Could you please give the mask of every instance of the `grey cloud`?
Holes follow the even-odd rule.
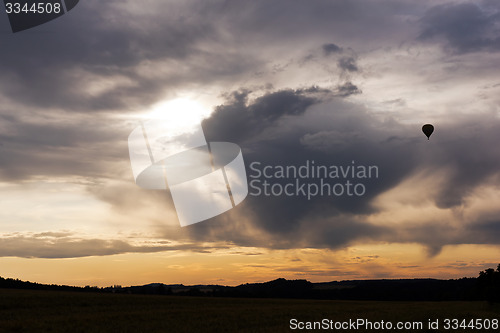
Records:
[[[471,116],[451,124],[437,125],[439,129],[439,138],[443,140],[442,144],[429,147],[427,152],[432,158],[425,156],[427,163],[437,169],[446,167],[448,178],[444,180],[445,184],[436,198],[436,205],[441,208],[448,208],[462,205],[466,196],[477,186],[481,184],[488,184],[488,180],[498,173],[500,164],[500,152],[492,148],[500,130],[500,125],[497,119],[485,115],[481,117]]]
[[[322,49],[325,55],[328,56],[335,53],[340,53],[342,52],[342,48],[333,43],[327,43],[329,44],[324,44],[322,47]]]
[[[346,73],[358,72],[359,68],[357,64],[357,56],[353,50],[349,49],[344,52],[344,49],[335,44],[331,43],[329,44],[325,44],[321,47],[325,56],[329,56],[333,54],[344,55],[337,60],[337,65],[341,72]]]
[[[391,106],[403,107],[406,106],[406,101],[403,99],[400,98],[396,99],[385,101],[383,103],[388,105]]]
[[[231,254],[241,255],[250,256],[257,256],[265,254],[262,252],[249,252],[251,253],[239,251],[233,251],[235,252],[231,252]]]
[[[303,244],[304,247],[330,248],[335,248],[348,245],[355,241],[359,241],[377,239],[390,238],[392,231],[385,227],[375,226],[363,221],[357,221],[356,218],[348,216],[351,214],[327,218],[322,218],[314,220],[313,216],[318,214],[311,210],[307,215],[307,221],[302,224],[300,233],[304,243]],[[300,244],[302,243],[298,238],[297,240]]]
[[[344,45],[348,41],[357,45],[350,44],[351,47],[378,43],[400,33],[404,30],[398,15],[411,15],[423,11],[424,3],[402,3],[401,1],[381,0],[367,2],[363,1],[339,1],[315,0],[306,2],[281,0],[273,1],[258,0],[253,2],[243,1],[226,2],[216,10],[228,13],[232,23],[238,23],[234,28],[243,33],[252,32],[251,38],[262,42],[268,36],[275,42],[279,36],[286,43],[291,40],[310,38],[315,35],[326,41],[334,40],[340,45]]]
[[[422,40],[428,40],[437,37],[444,37],[454,52],[459,53],[463,53],[474,52],[483,50],[492,51],[496,51],[500,50],[500,39],[496,26],[500,21],[500,17],[498,3],[494,10],[485,10],[478,3],[470,3],[448,4],[435,6],[429,9],[421,19],[422,30],[419,39]]]
[[[227,248],[226,246],[218,246],[214,244],[212,247],[195,244],[187,243],[180,245],[175,245],[164,242],[156,245],[133,245],[123,240],[89,239],[84,239],[76,237],[70,234],[62,236],[60,235],[43,233],[45,234],[25,235],[11,235],[0,238],[0,257],[48,258],[49,259],[115,255],[134,252],[137,253],[149,253],[171,251],[211,252],[216,249]]]
[[[165,212],[173,210],[173,205],[171,197],[166,191],[144,190],[136,185],[131,175],[130,181],[116,182],[111,184],[106,182],[87,185],[87,191],[100,201],[108,203],[119,212],[129,215],[136,213],[139,216],[144,213],[141,209],[145,207],[153,213],[162,211]]]
[[[471,244],[500,244],[500,221],[492,221],[487,218],[480,218],[470,224],[458,225],[446,220],[436,220],[421,224],[398,228],[395,233],[391,235],[390,240],[398,242],[416,242],[425,246],[429,256],[435,256],[441,253],[444,246],[448,245]]]
[[[126,140],[131,128],[111,118],[102,117],[98,120],[84,117],[74,117],[70,120],[66,118],[48,117],[43,121],[36,117],[25,119],[14,116],[4,117],[0,124],[6,128],[0,135],[0,141],[2,145],[0,149],[0,178],[4,181],[15,182],[29,179],[34,176],[57,176],[102,177],[115,176],[122,171],[127,163],[128,151]]]
[[[467,230],[469,234],[469,239],[473,240],[476,244],[496,244],[500,242],[500,220],[497,219],[493,220],[490,218],[472,225],[468,226]]]
[[[156,8],[156,13],[144,14],[132,10],[133,5],[110,1],[104,2],[92,0],[83,2],[69,14],[44,26],[3,38],[0,68],[3,74],[0,83],[2,94],[15,102],[31,106],[83,111],[104,110],[128,110],[146,106],[157,101],[165,95],[166,88],[185,83],[214,81],[214,77],[223,77],[239,71],[252,62],[251,58],[239,56],[230,57],[216,48],[205,52],[201,45],[217,39],[218,34],[212,20],[200,13],[191,17],[193,3],[178,5],[174,12],[168,3],[150,1],[145,4],[149,9]],[[87,91],[88,86],[95,88],[102,86],[100,90],[91,89]],[[162,77],[157,74],[169,68]],[[42,29],[47,29],[47,33],[36,33]]]
[[[3,96],[12,102],[39,108],[53,108],[84,112],[110,110],[125,112],[145,107],[184,87],[201,87],[218,83],[233,83],[260,70],[274,55],[270,49],[276,46],[284,50],[311,43],[316,45],[332,38],[342,46],[349,40],[352,48],[363,48],[372,43],[379,43],[404,30],[396,17],[420,10],[420,6],[392,1],[345,1],[337,2],[318,0],[305,2],[276,0],[272,4],[267,1],[209,1],[186,1],[180,2],[158,1],[145,1],[141,8],[134,2],[87,0],[66,15],[41,27],[3,38],[0,59],[0,86]],[[323,52],[333,53],[338,45],[330,43],[323,46]]]
[[[338,66],[343,70],[349,72],[357,72],[359,69],[357,65],[356,60],[354,57],[342,57],[338,62]]]
[[[337,89],[337,95],[341,97],[347,97],[351,95],[358,94],[362,93],[362,91],[355,85],[350,82],[347,82],[343,84],[338,86]]]

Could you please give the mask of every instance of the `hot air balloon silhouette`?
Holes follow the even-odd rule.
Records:
[[[4,0],[6,10],[10,23],[11,28],[14,33],[32,28],[39,25],[46,23],[63,15],[72,9],[78,4],[79,0],[40,0],[34,1],[20,0],[14,1],[8,0]]]
[[[434,130],[434,126],[431,124],[426,124],[422,126],[422,130],[425,135],[426,135],[428,139],[428,141],[430,137]]]

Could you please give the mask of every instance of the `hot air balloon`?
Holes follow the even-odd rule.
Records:
[[[430,137],[434,130],[434,126],[430,124],[426,124],[422,126],[422,130],[425,135],[426,135],[428,139],[428,141]]]

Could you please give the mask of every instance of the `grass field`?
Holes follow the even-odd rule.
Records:
[[[361,318],[373,321],[423,321],[425,329],[418,332],[452,332],[441,329],[433,331],[426,329],[428,319],[446,318],[469,319],[500,319],[500,308],[498,304],[491,305],[485,302],[392,302],[265,299],[206,298],[186,297],[109,294],[49,291],[7,290],[0,289],[0,332],[246,332],[290,332],[290,319],[295,318],[301,321],[319,321],[326,318],[338,321]],[[456,332],[478,332],[482,330],[460,329]],[[375,332],[375,330],[350,330],[347,332]],[[500,330],[489,330],[496,333]]]

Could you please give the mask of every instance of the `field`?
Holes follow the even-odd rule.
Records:
[[[0,332],[155,332],[290,332],[290,319],[295,318],[301,321],[320,321],[325,318],[337,321],[355,320],[359,318],[380,322],[420,321],[424,322],[424,329],[418,332],[452,332],[442,329],[432,331],[427,329],[428,319],[440,319],[441,327],[445,318],[469,319],[500,319],[500,307],[497,303],[492,305],[485,302],[383,302],[361,301],[330,301],[275,299],[198,298],[194,297],[156,296],[47,291],[14,290],[0,289]],[[480,332],[469,328],[456,330],[460,332]],[[376,330],[348,330],[348,332],[371,332]],[[407,332],[410,330],[399,330],[399,332]],[[494,332],[499,330],[488,330]]]

